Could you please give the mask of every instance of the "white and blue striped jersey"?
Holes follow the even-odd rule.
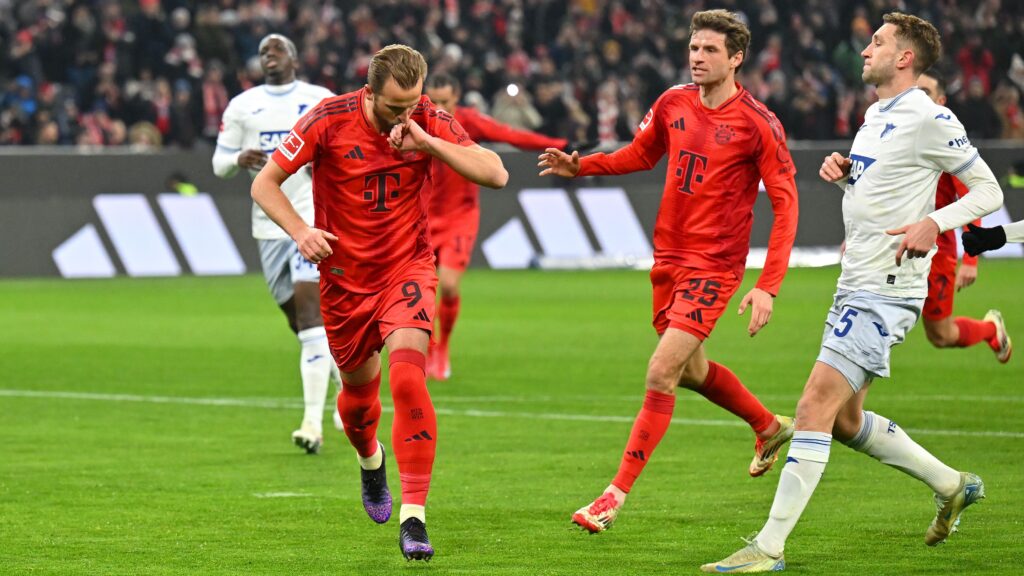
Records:
[[[300,81],[289,84],[279,86],[263,85],[251,88],[234,97],[229,103],[224,113],[213,162],[215,174],[222,177],[231,177],[238,171],[237,158],[241,151],[248,149],[259,149],[270,155],[303,114],[317,105],[323,99],[334,95],[325,88]],[[310,225],[313,221],[312,179],[307,170],[301,170],[283,182],[282,189],[302,218]],[[288,238],[287,234],[270,219],[257,204],[252,205],[252,235],[258,239],[277,239]],[[250,171],[253,177],[257,173]]]
[[[844,187],[843,210],[846,244],[838,287],[847,290],[863,290],[886,296],[924,299],[927,294],[927,279],[934,248],[927,258],[903,259],[901,267],[896,265],[895,253],[904,237],[887,235],[885,231],[918,222],[935,210],[935,192],[941,172],[960,175],[979,162],[979,154],[967,137],[963,126],[950,110],[934,103],[923,91],[914,87],[890,99],[880,100],[868,109],[850,152],[852,163],[848,179],[836,183]]]

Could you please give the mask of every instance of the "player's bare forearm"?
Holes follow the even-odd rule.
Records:
[[[281,188],[281,185],[290,175],[271,159],[264,166],[254,179],[251,188],[251,195],[253,199],[273,221],[294,239],[308,226],[295,209]]]
[[[445,141],[439,138],[432,138],[427,142],[426,151],[447,164],[459,174],[474,183],[492,188],[502,188],[507,184],[509,176],[499,156],[492,151],[483,148],[477,145],[467,147]]]

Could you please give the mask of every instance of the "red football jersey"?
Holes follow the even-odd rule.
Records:
[[[479,186],[461,176],[445,163],[435,160],[431,169],[432,190],[428,212],[431,231],[440,230],[459,223],[462,218],[477,218],[479,202]],[[542,150],[549,147],[563,148],[569,143],[566,139],[553,138],[534,132],[516,129],[501,123],[471,107],[458,106],[453,115],[474,142],[486,141],[507,143],[522,149],[531,150]]]
[[[320,263],[321,277],[352,292],[373,293],[385,287],[394,274],[410,263],[420,259],[432,264],[432,255],[427,235],[424,191],[432,156],[422,152],[397,152],[390,147],[386,135],[377,131],[370,122],[364,109],[364,90],[353,92],[326,99],[302,117],[273,154],[272,159],[289,174],[312,161],[313,189],[315,209],[314,226],[337,236],[340,240],[332,245],[333,254]],[[472,146],[473,142],[452,115],[438,109],[423,95],[411,118],[429,134],[463,146]]]
[[[956,201],[969,192],[968,188],[955,177],[947,173],[943,173],[937,185],[935,206],[937,210]],[[956,259],[957,255],[956,237],[953,229],[940,234],[937,240],[938,249],[936,256]],[[962,259],[965,264],[973,266],[977,264],[977,257],[973,257],[965,253]],[[976,220],[973,224],[980,226],[982,221]]]
[[[652,168],[668,152],[669,162],[663,194],[654,232],[654,259],[692,268],[715,271],[729,270],[741,276],[745,267],[755,202],[760,180],[764,180],[775,215],[765,267],[757,284],[759,288],[776,295],[786,271],[797,227],[798,205],[794,176],[796,171],[787,148],[784,130],[772,112],[737,84],[738,92],[713,110],[701,103],[698,86],[690,84],[671,88],[662,94],[642,122],[631,144],[611,154],[594,154],[582,158],[579,176],[625,173]]]

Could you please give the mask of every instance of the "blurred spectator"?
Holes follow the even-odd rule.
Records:
[[[1020,90],[1024,90],[1024,2],[1000,0],[725,0],[715,3],[665,0],[381,0],[375,3],[319,0],[221,0],[215,3],[177,0],[0,0],[0,145],[31,144],[55,139],[61,145],[105,146],[119,140],[117,122],[134,127],[145,121],[161,138],[138,136],[146,145],[189,147],[215,138],[223,108],[232,95],[262,82],[256,54],[259,38],[278,31],[296,40],[301,64],[299,75],[339,94],[362,86],[371,54],[391,42],[409,43],[425,54],[433,72],[450,72],[465,85],[466,103],[488,109],[507,123],[576,140],[626,138],[659,94],[671,85],[688,82],[688,23],[695,10],[721,6],[743,13],[754,35],[740,81],[777,114],[792,138],[851,138],[875,95],[860,80],[863,62],[860,54],[887,10],[904,9],[929,18],[942,34],[946,58],[957,70],[950,70],[950,100],[975,132],[993,137],[1021,138]],[[517,85],[519,94],[510,97],[507,86]],[[982,95],[967,94],[977,82]]]
[[[966,97],[955,106],[954,111],[966,129],[968,136],[973,139],[997,138],[1001,135],[1002,127],[999,115],[991,103],[985,96],[984,85],[980,77],[974,76],[967,82]]]

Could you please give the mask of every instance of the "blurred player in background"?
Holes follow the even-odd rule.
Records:
[[[1012,352],[1012,343],[1007,333],[1001,313],[997,310],[989,310],[982,321],[964,317],[952,317],[954,293],[976,282],[978,273],[976,256],[965,254],[958,269],[956,240],[954,230],[948,230],[939,235],[937,242],[938,250],[932,259],[928,283],[928,294],[922,310],[923,322],[928,340],[936,347],[969,347],[983,341],[994,351],[998,360],[1002,363],[1008,362]],[[967,188],[956,178],[944,172],[939,180],[936,195],[935,208],[939,209],[952,203],[967,193]],[[946,83],[938,72],[920,74],[917,85],[938,105],[946,106]],[[973,223],[980,227],[980,219]]]
[[[445,380],[450,377],[449,340],[460,310],[460,280],[470,262],[479,226],[479,186],[460,176],[444,162],[434,161],[431,171],[432,192],[429,198],[428,217],[431,244],[436,257],[439,280],[440,306],[438,313],[438,332],[432,340],[428,357],[427,371],[429,376],[438,380]],[[426,83],[426,93],[437,107],[453,115],[474,142],[504,142],[525,150],[542,150],[549,147],[564,148],[568,143],[566,139],[553,138],[534,132],[516,129],[501,123],[471,107],[460,106],[461,88],[457,79],[449,74],[442,73],[431,76]]]
[[[720,9],[695,13],[691,22],[689,55],[693,84],[674,87],[662,94],[644,119],[632,143],[611,154],[593,154],[583,158],[550,148],[540,156],[541,173],[570,177],[626,173],[653,168],[667,152],[670,161],[654,236],[655,265],[652,270],[654,326],[661,338],[646,371],[646,398],[632,430],[617,474],[602,496],[573,514],[573,521],[593,533],[607,529],[615,519],[630,489],[670,424],[674,408],[676,386],[688,388],[744,419],[756,434],[755,455],[748,469],[751,476],[763,475],[776,460],[779,449],[792,435],[792,420],[769,412],[729,369],[707,359],[703,345],[743,278],[759,181],[763,180],[775,214],[765,267],[755,287],[743,297],[738,312],[753,308],[748,330],[752,337],[770,321],[773,303],[787,269],[799,217],[795,173],[782,128],[775,116],[735,81],[736,71],[743,65],[751,33],[735,14]]]
[[[863,81],[876,85],[879,101],[869,108],[847,159],[835,152],[823,161],[819,176],[844,188],[843,207],[846,242],[834,303],[827,316],[821,348],[797,407],[796,427],[767,523],[748,545],[720,562],[702,565],[704,572],[764,572],[784,569],[784,546],[825,471],[833,438],[927,484],[935,494],[937,514],[925,534],[925,543],[933,546],[947,539],[963,509],[984,497],[984,484],[977,475],[950,468],[914,441],[893,421],[862,409],[872,379],[889,376],[890,348],[901,343],[920,315],[927,291],[929,264],[939,234],[968,223],[999,208],[1003,193],[990,169],[967,139],[963,126],[949,110],[931,101],[917,86],[918,76],[935,62],[941,53],[940,35],[931,24],[915,16],[894,12],[884,15],[884,22],[864,50]],[[936,185],[944,171],[966,183],[971,193],[939,210],[933,210]]]
[[[383,444],[376,438],[380,414],[381,348],[389,351],[389,382],[394,405],[392,444],[399,469],[402,493],[399,544],[405,558],[429,560],[434,553],[425,528],[425,507],[435,455],[437,435],[436,415],[426,386],[426,354],[433,323],[437,278],[428,238],[425,187],[432,160],[445,162],[463,177],[483,186],[501,188],[509,178],[498,155],[475,144],[451,115],[436,108],[422,92],[427,65],[420,53],[404,45],[389,45],[376,53],[369,64],[367,84],[362,89],[326,100],[300,119],[253,182],[252,197],[297,243],[303,256],[320,265],[321,308],[332,352],[342,372],[343,388],[337,400],[346,435],[356,450],[361,471],[363,505],[373,521],[384,524],[391,516],[392,500],[386,479]],[[315,205],[314,228],[307,224],[281,191],[280,183],[312,161]]]
[[[293,442],[310,454],[318,453],[322,443],[322,422],[326,396],[332,379],[340,384],[338,369],[331,356],[319,306],[319,273],[315,265],[302,257],[295,242],[265,214],[255,203],[252,209],[252,235],[257,240],[263,272],[273,297],[287,317],[290,328],[296,333],[301,345],[299,364],[305,408],[301,427],[292,433]],[[252,88],[232,98],[225,110],[212,162],[215,175],[224,178],[232,177],[241,169],[248,170],[253,176],[264,166],[268,158],[298,118],[325,98],[333,95],[329,90],[296,79],[297,51],[291,40],[277,33],[263,37],[259,45],[259,59],[266,83]],[[283,186],[289,200],[305,221],[312,222],[313,212],[312,182],[308,172],[301,172],[288,179]]]

